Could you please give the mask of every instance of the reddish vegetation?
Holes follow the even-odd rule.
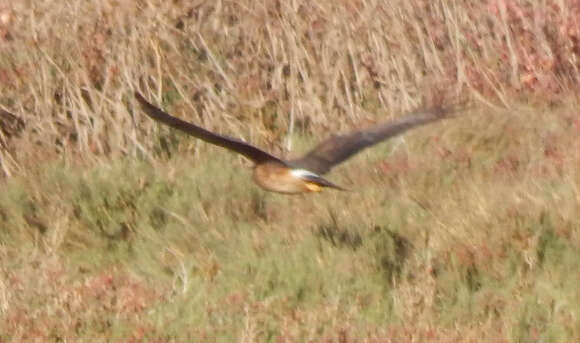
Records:
[[[277,342],[403,342],[412,341],[463,342],[549,341],[553,336],[579,338],[578,313],[564,278],[571,279],[565,254],[578,246],[578,170],[580,166],[580,119],[575,98],[580,90],[580,0],[394,1],[336,0],[309,1],[239,0],[207,1],[126,0],[0,1],[0,190],[9,189],[15,194],[0,193],[0,341],[91,341],[168,342],[174,339],[212,341],[229,335],[248,342],[265,339],[267,328]],[[144,118],[135,107],[131,95],[136,88],[176,115],[218,131],[264,145],[283,146],[298,133],[320,137],[365,123],[374,123],[425,104],[471,103],[467,111],[429,131],[433,138],[406,141],[367,165],[352,165],[337,173],[364,191],[282,200],[244,189],[236,181],[238,169],[218,180],[190,174],[190,168],[226,169],[195,140],[184,140]],[[159,266],[152,266],[158,286],[121,263],[96,267],[97,271],[76,270],[68,259],[87,246],[126,244],[133,239],[153,250],[164,244],[179,246],[179,259],[196,261],[200,265],[174,272],[183,278],[183,294],[208,297],[203,302],[183,305]],[[314,294],[311,302],[295,299],[292,286],[266,297],[255,288],[279,287],[266,276],[243,275],[237,249],[260,261],[257,265],[277,277],[288,257],[276,248],[306,251],[310,271],[319,269],[326,283],[349,280],[353,285],[320,285],[318,279],[304,281]],[[143,158],[156,168],[144,167],[143,187],[137,186],[135,171],[122,169]],[[45,179],[41,169],[55,160],[75,167]],[[253,281],[255,286],[224,278],[233,270]],[[366,318],[385,320],[381,306],[392,307],[390,322],[366,323]],[[186,306],[197,306],[191,318],[172,318],[174,312],[191,310]],[[182,162],[183,150],[196,152],[197,163]],[[187,278],[199,278],[203,291],[192,290]],[[228,185],[234,197],[216,197]],[[550,253],[555,255],[545,271],[540,266]],[[111,183],[92,177],[90,173],[111,176]],[[179,327],[168,335],[170,321],[177,320]],[[468,300],[456,300],[463,287]],[[203,322],[198,328],[189,319]]]
[[[221,113],[212,126],[226,126],[226,130],[245,122],[259,132],[262,139],[269,142],[283,140],[288,128],[289,112],[308,130],[327,132],[331,118],[360,121],[360,114],[416,107],[420,98],[429,98],[440,93],[472,97],[483,102],[507,105],[515,98],[526,101],[558,101],[578,92],[580,57],[580,2],[491,0],[485,1],[436,2],[425,0],[402,3],[353,1],[301,2],[294,8],[284,2],[272,1],[259,5],[251,1],[222,1],[218,8],[214,3],[103,1],[82,4],[73,18],[66,8],[45,3],[0,5],[0,38],[4,37],[1,52],[9,62],[0,67],[2,101],[30,124],[27,141],[36,141],[43,155],[70,153],[77,159],[88,155],[116,156],[133,148],[131,141],[114,128],[118,126],[133,130],[122,107],[116,106],[122,94],[132,94],[127,86],[165,85],[163,89],[186,97],[187,110],[194,108],[206,121]],[[17,152],[7,149],[13,159],[3,167],[6,174],[38,156],[31,152]],[[30,16],[54,23],[49,27],[39,26],[32,32],[26,25]],[[44,69],[53,71],[49,79],[39,79],[33,70]],[[514,160],[505,160],[498,168],[506,170],[516,168]],[[224,118],[224,112],[235,114]]]
[[[142,326],[148,309],[164,300],[162,293],[148,285],[144,281],[127,276],[125,271],[114,268],[77,280],[70,280],[71,271],[67,270],[57,258],[50,258],[46,261],[40,261],[32,266],[22,269],[4,271],[2,278],[7,281],[6,287],[10,290],[11,297],[7,300],[8,309],[3,315],[0,331],[11,334],[11,340],[23,342],[61,340],[75,340],[81,337],[106,334],[110,327],[122,323],[135,328],[134,338],[140,335],[142,339],[145,333],[155,331],[147,326]]]

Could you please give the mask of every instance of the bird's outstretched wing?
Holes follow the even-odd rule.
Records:
[[[384,140],[402,133],[412,128],[432,122],[446,117],[449,112],[449,109],[437,108],[418,110],[396,120],[346,134],[331,137],[322,142],[304,156],[295,160],[289,161],[289,164],[301,167],[321,175],[328,172],[332,167],[344,161],[360,151]]]
[[[263,163],[269,161],[276,161],[286,164],[282,160],[254,146],[235,138],[219,135],[170,115],[151,104],[139,93],[135,91],[135,96],[146,114],[153,119],[171,127],[179,130],[200,139],[204,141],[227,149],[238,153],[257,163]]]

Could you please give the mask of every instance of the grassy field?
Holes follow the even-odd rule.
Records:
[[[0,113],[0,342],[580,342],[580,124],[579,105],[580,7],[576,1],[333,1],[217,1],[213,2],[106,0],[0,2],[0,108],[22,120]],[[251,165],[240,157],[159,126],[141,113],[131,96],[135,88],[172,113],[216,131],[239,137],[278,153],[295,157],[326,135],[398,117],[402,113],[434,101],[468,101],[469,107],[455,118],[424,127],[365,151],[329,173],[329,179],[353,191],[291,196],[266,193],[251,182]]]

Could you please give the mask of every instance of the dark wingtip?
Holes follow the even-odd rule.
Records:
[[[458,117],[460,113],[465,111],[469,109],[469,101],[466,99],[460,99],[449,104],[445,105],[440,104],[435,106],[432,110],[439,119],[448,119]]]
[[[141,108],[144,112],[146,114],[156,120],[161,120],[159,113],[156,112],[160,110],[159,109],[150,103],[140,92],[136,91],[134,91],[134,95]]]
[[[143,102],[147,103],[146,99],[144,98],[142,94],[137,91],[134,91],[134,97],[141,103],[145,103]]]

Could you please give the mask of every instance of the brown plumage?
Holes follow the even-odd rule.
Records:
[[[234,138],[214,133],[170,115],[149,103],[141,94],[135,91],[135,96],[146,114],[152,118],[169,126],[210,143],[238,153],[246,157],[255,163],[253,175],[254,181],[261,187],[269,191],[291,194],[309,192],[317,192],[326,187],[343,189],[320,176],[329,171],[334,166],[346,160],[362,150],[386,139],[395,136],[415,127],[439,120],[447,116],[450,110],[439,107],[429,109],[419,110],[396,120],[376,125],[372,127],[351,132],[347,134],[330,137],[319,144],[304,156],[293,160],[283,160],[250,144]]]

